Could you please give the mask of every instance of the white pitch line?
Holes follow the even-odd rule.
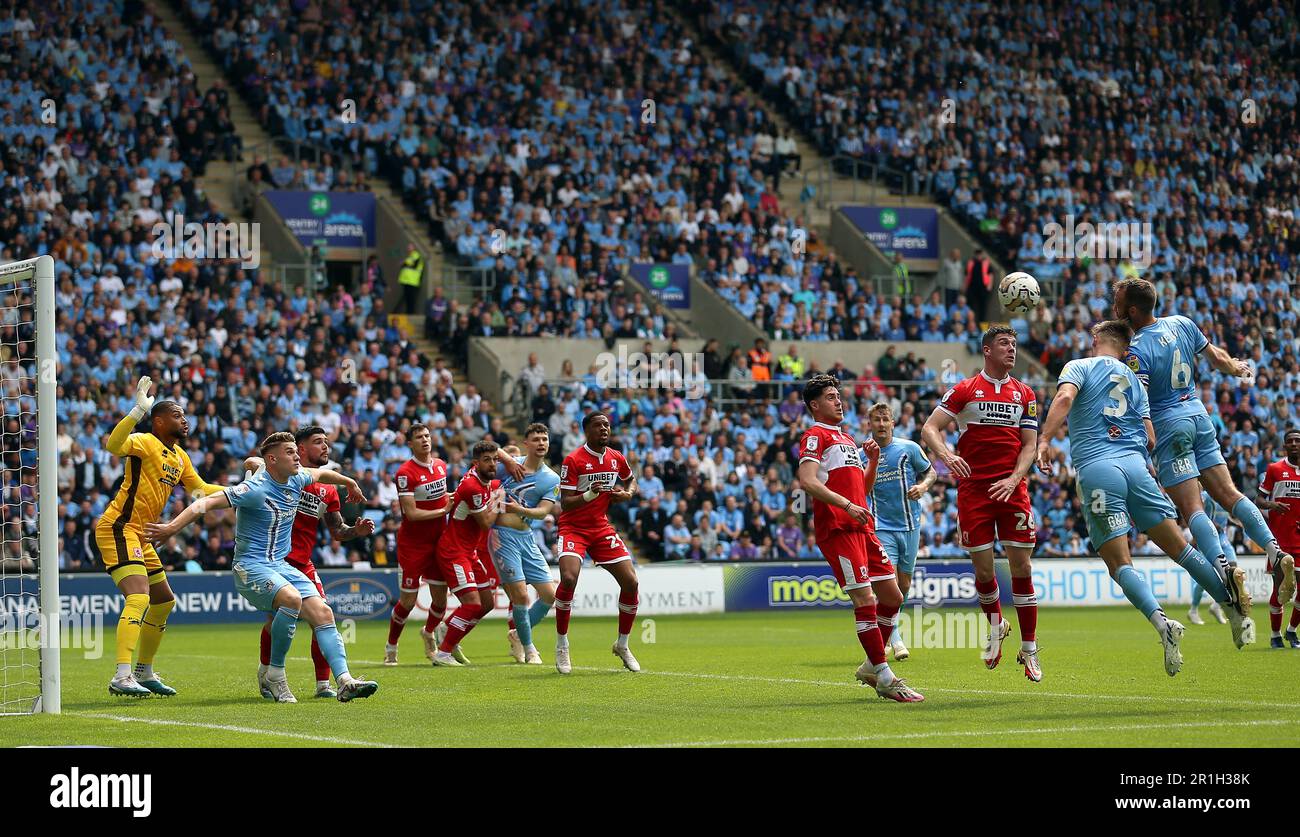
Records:
[[[724,746],[748,746],[840,742],[871,742],[883,740],[916,740],[933,738],[1055,734],[1082,732],[1101,732],[1183,728],[1206,728],[1272,726],[1295,723],[1289,719],[1272,719],[1229,722],[1195,722],[1148,724],[1000,729],[969,731],[939,731],[915,733],[888,733],[854,736],[835,736],[762,739],[708,740],[685,742],[623,745],[623,748],[674,748]]]
[[[1033,699],[1042,697],[1096,701],[1141,701],[1174,702],[1196,704],[1221,704],[1247,708],[1272,708],[1293,709],[1295,704],[1270,702],[1244,702],[1240,700],[1156,695],[1122,695],[1080,694],[1040,691],[1033,689],[1021,692],[1003,690],[963,689],[936,687],[920,687],[925,692],[996,696],[1013,696]],[[790,678],[775,678],[759,676],[648,670],[643,669],[640,674],[715,680],[761,682],[785,684],[851,688],[864,688],[858,683]],[[596,667],[573,666],[575,670],[594,671],[611,671],[615,670]]]
[[[390,748],[397,745],[373,742],[250,727],[139,717],[112,715],[89,712],[65,713],[78,717],[125,722],[143,723],[164,726],[190,727],[229,732],[275,736],[324,743],[383,748]]]

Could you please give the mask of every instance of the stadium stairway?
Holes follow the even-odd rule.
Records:
[[[149,9],[174,37],[195,72],[199,89],[205,91],[219,78],[224,80],[229,94],[229,112],[245,150],[271,148],[272,138],[260,123],[236,86],[223,72],[214,55],[200,43],[172,3],[156,0],[148,4]],[[427,227],[388,184],[380,178],[366,177],[368,188],[401,219],[407,233],[425,256],[427,289],[441,283],[444,275],[441,244],[429,237]],[[233,198],[235,181],[245,166],[253,163],[247,152],[240,166],[231,165],[222,160],[214,161],[198,181],[211,203],[229,216],[252,220],[237,209]],[[274,261],[267,252],[263,257],[263,267],[274,267]],[[391,289],[396,283],[396,275],[385,277]],[[424,328],[421,320],[417,328]]]

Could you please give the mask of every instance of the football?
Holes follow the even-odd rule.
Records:
[[[1040,286],[1033,276],[1024,272],[1013,272],[1002,279],[999,285],[999,298],[1003,306],[1009,311],[1016,313],[1025,313],[1039,305],[1041,298]]]

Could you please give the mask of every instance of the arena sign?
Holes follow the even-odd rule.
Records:
[[[939,256],[939,222],[937,209],[931,208],[888,207],[872,206],[843,206],[841,211],[876,247],[886,254],[899,253],[907,260],[937,260]]]
[[[654,264],[632,264],[629,268],[629,273],[667,308],[690,309],[690,270],[689,265],[661,263]]]
[[[320,192],[274,190],[263,193],[272,207],[295,236],[305,246],[357,248],[374,246],[376,233],[376,199],[372,192]]]

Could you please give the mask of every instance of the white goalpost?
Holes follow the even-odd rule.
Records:
[[[4,462],[0,501],[0,714],[60,713],[60,681],[59,514],[56,391],[58,385],[55,328],[54,259],[48,255],[0,266],[0,417],[0,456]]]

